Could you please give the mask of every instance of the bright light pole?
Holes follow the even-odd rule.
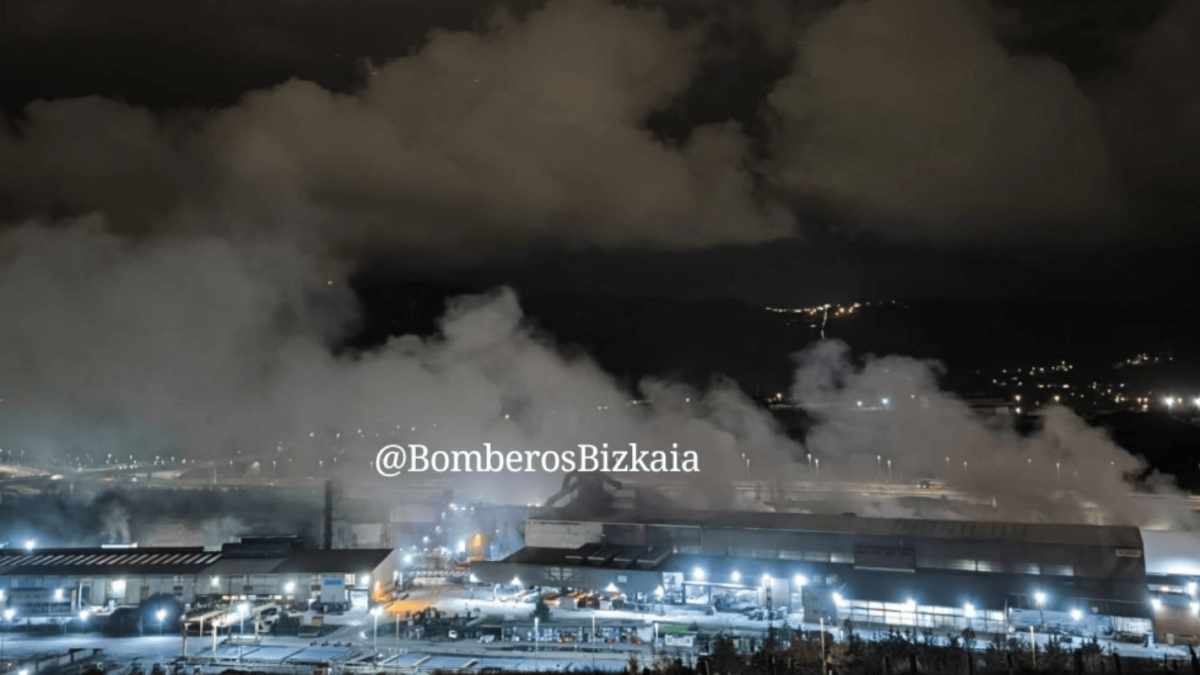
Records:
[[[244,619],[248,609],[248,604],[244,602],[238,605],[239,623],[239,662],[243,661],[244,645]]]
[[[890,458],[887,462],[888,476],[888,482],[890,485],[893,481],[892,470],[892,461]]]
[[[84,624],[82,632],[86,632],[87,628],[87,623],[89,615],[89,610],[81,610],[78,615],[80,620]]]
[[[535,653],[539,651],[540,643],[539,617],[535,616],[534,619],[534,629]]]
[[[380,606],[376,606],[371,610],[374,620],[373,643],[373,650],[372,663],[377,663],[378,648],[377,644],[378,638],[378,619],[382,609]]]
[[[0,661],[3,661],[4,649],[4,640],[6,637],[8,626],[11,622],[15,613],[14,608],[6,608],[3,613],[5,623],[4,630],[0,632]]]
[[[156,612],[156,616],[160,625],[160,638],[164,633],[164,626],[165,618],[167,613],[165,609],[160,609]]]

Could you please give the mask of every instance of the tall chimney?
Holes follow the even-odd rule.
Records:
[[[326,550],[332,550],[333,533],[333,512],[334,480],[331,478],[325,481],[324,502],[324,509],[323,548]]]

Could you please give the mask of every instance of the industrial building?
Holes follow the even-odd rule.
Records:
[[[1166,574],[1160,558],[1148,559],[1141,531],[1135,527],[863,518],[853,516],[765,512],[721,512],[619,507],[626,498],[617,490],[616,507],[598,508],[594,484],[584,500],[592,509],[581,508],[579,502],[545,510],[526,524],[524,548],[502,560],[472,564],[472,575],[483,583],[575,589],[621,594],[635,602],[711,603],[724,597],[753,598],[761,608],[803,611],[804,619],[869,626],[1000,633],[1032,627],[1068,633],[1142,639],[1157,631],[1160,640],[1194,641],[1200,634],[1195,584],[1200,578],[1200,549],[1173,556],[1193,563]],[[589,491],[576,485],[571,496],[579,497]]]
[[[393,549],[306,550],[301,539],[293,537],[247,537],[211,552],[200,548],[163,548],[107,547],[96,549],[0,549],[0,606],[13,612],[9,621],[70,619],[84,610],[98,616],[124,606],[135,606],[155,596],[171,598],[186,607],[221,604],[244,600],[264,600],[366,607],[374,584],[393,584],[399,575]]]

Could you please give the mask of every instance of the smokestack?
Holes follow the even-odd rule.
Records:
[[[333,530],[333,505],[334,483],[333,479],[327,479],[325,483],[324,502],[324,509],[323,548],[326,550],[332,550]]]

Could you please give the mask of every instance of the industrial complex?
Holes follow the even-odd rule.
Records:
[[[761,512],[726,512],[597,508],[593,486],[587,510],[573,503],[544,511],[527,522],[524,548],[500,560],[472,564],[474,578],[501,587],[528,586],[582,590],[625,596],[644,603],[702,603],[716,610],[753,603],[764,609],[803,612],[804,621],[959,632],[1004,633],[1033,626],[1069,634],[1098,635],[1132,640],[1195,641],[1200,634],[1195,584],[1200,578],[1200,548],[1191,534],[1143,531],[1135,527],[864,518],[854,516]]]
[[[683,510],[664,501],[651,503],[612,478],[569,476],[562,490],[524,520],[522,545],[489,558],[475,536],[458,570],[439,570],[443,582],[472,584],[494,597],[542,594],[564,608],[630,609],[641,612],[692,611],[700,622],[713,614],[744,613],[768,625],[818,624],[874,630],[901,629],[943,634],[1007,634],[1028,630],[1141,642],[1195,643],[1200,637],[1197,584],[1200,580],[1200,540],[1189,533],[1141,530],[1137,527],[872,518],[787,512]],[[220,549],[111,547],[84,549],[0,549],[0,598],[5,622],[96,620],[159,598],[178,604],[184,626],[198,617],[215,630],[267,606],[286,612],[366,611],[394,600],[415,580],[431,573],[425,558],[408,553],[413,547],[345,549],[309,548],[297,536],[258,536],[224,544]],[[487,513],[459,507],[460,514]]]

